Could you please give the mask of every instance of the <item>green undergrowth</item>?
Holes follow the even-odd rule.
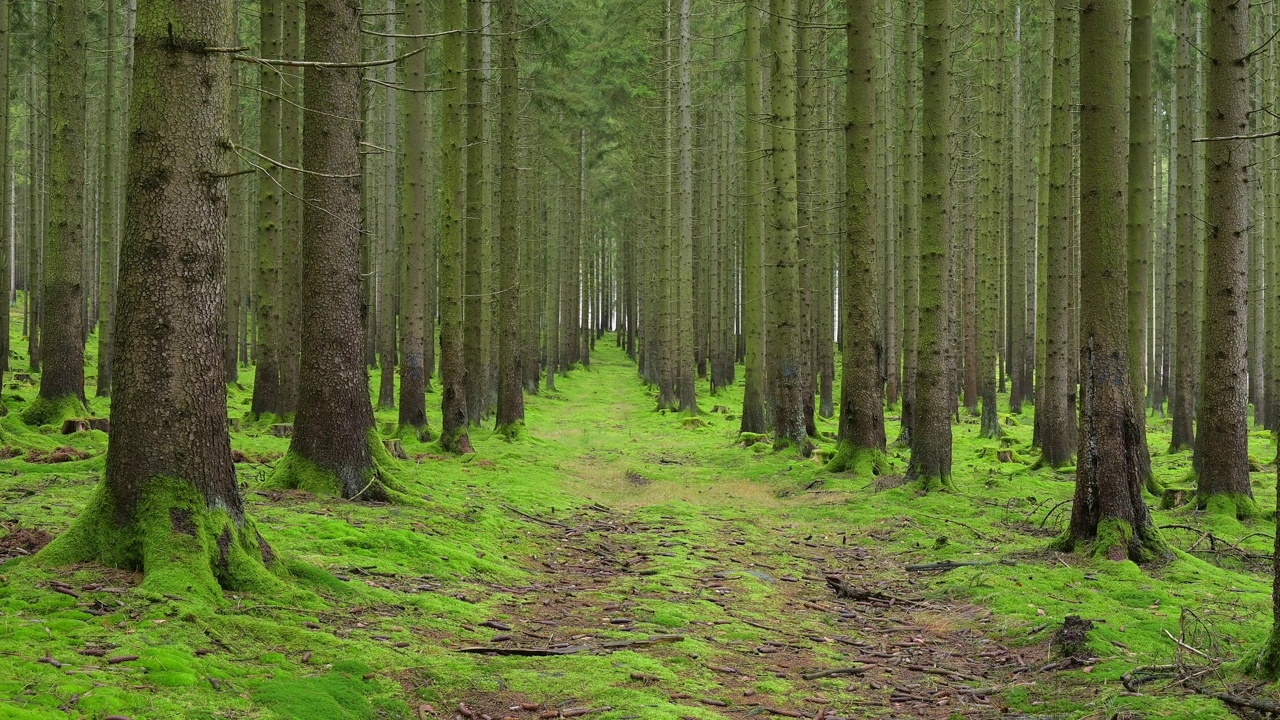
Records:
[[[207,717],[336,719],[413,717],[424,702],[445,715],[476,694],[615,710],[590,715],[603,720],[725,716],[714,706],[672,700],[674,691],[738,704],[707,665],[724,661],[727,646],[753,647],[774,636],[756,626],[782,622],[792,590],[811,569],[794,547],[861,547],[881,560],[878,579],[902,582],[907,594],[983,609],[979,632],[1041,663],[1047,637],[1069,613],[1094,620],[1088,665],[1007,688],[999,703],[1027,716],[1108,717],[1125,711],[1161,718],[1230,718],[1220,702],[1166,691],[1129,696],[1118,680],[1135,666],[1170,663],[1176,649],[1166,632],[1226,661],[1241,660],[1270,633],[1270,577],[1248,554],[1270,553],[1272,518],[1197,510],[1196,502],[1164,510],[1149,496],[1164,537],[1174,560],[1145,567],[1049,550],[1070,515],[1072,472],[1033,468],[1032,409],[1011,417],[1001,395],[1001,438],[980,439],[978,418],[962,411],[954,430],[952,492],[928,492],[903,482],[909,452],[892,445],[883,456],[857,457],[852,471],[830,472],[822,462],[836,454],[836,421],[818,419],[814,458],[774,449],[765,436],[739,436],[742,380],[713,396],[701,385],[699,422],[655,409],[657,398],[607,336],[592,354],[592,366],[557,377],[555,394],[526,396],[526,426],[516,442],[493,430],[492,419],[469,431],[476,454],[458,457],[397,428],[395,410],[377,411],[379,437],[398,437],[410,459],[379,458],[405,503],[344,502],[320,481],[282,490],[270,480],[289,465],[288,439],[272,433],[279,418],[249,418],[253,369],[228,388],[228,417],[249,519],[275,553],[270,585],[216,581],[218,598],[198,603],[163,577],[144,579],[133,562],[81,563],[55,568],[18,557],[0,568],[0,718]],[[0,465],[0,539],[18,528],[60,533],[93,510],[107,439],[98,430],[66,436],[18,420],[37,384],[5,377],[0,437],[13,449]],[[546,603],[600,617],[620,603],[645,634],[680,634],[682,641],[610,653],[544,657],[490,657],[456,652],[460,646],[486,644],[496,632],[480,624],[539,609]],[[572,589],[572,575],[547,576],[570,544],[648,557],[644,571],[624,573],[606,584]],[[847,678],[809,683],[761,672],[751,688],[795,706],[819,689],[833,698],[832,710],[854,717],[883,717],[876,707],[842,703]],[[1154,475],[1165,487],[1187,487],[1190,453],[1153,455]],[[1275,467],[1260,463],[1252,477],[1256,504],[1267,512],[1275,506]],[[907,577],[903,565],[946,561],[984,564]],[[850,658],[837,644],[817,644],[815,661],[834,668]],[[1155,414],[1148,418],[1151,448],[1168,447],[1169,422]],[[1250,433],[1252,457],[1276,457],[1269,433]],[[706,590],[705,579],[722,575],[734,584],[730,603]],[[430,428],[440,428],[438,393],[427,396]],[[887,438],[899,437],[898,411],[887,412]],[[63,446],[85,455],[47,462]],[[637,636],[605,626],[598,639]],[[93,398],[91,413],[105,416],[109,401]],[[817,635],[858,631],[833,624]],[[637,683],[632,672],[658,679]],[[585,528],[566,539],[565,527]]]

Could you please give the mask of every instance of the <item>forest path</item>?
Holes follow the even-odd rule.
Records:
[[[546,550],[526,561],[539,578],[527,586],[490,588],[511,598],[495,606],[490,640],[467,650],[493,654],[496,674],[518,665],[534,668],[543,660],[528,655],[623,654],[649,668],[629,674],[627,682],[678,706],[626,707],[621,717],[735,717],[774,716],[811,718],[916,717],[997,717],[1008,712],[999,695],[1012,687],[1037,684],[1026,672],[1045,658],[1044,646],[1014,650],[991,639],[990,614],[975,605],[928,599],[896,558],[878,550],[875,534],[860,538],[797,516],[794,510],[814,502],[815,495],[785,492],[734,466],[761,456],[732,443],[734,419],[711,414],[706,428],[671,429],[680,419],[650,410],[652,399],[635,380],[635,369],[620,351],[608,346],[592,355],[591,382],[566,397],[562,421],[539,429],[538,439],[578,449],[573,458],[562,462],[568,490],[589,504],[575,511],[541,515],[520,510],[522,519],[535,526]],[[471,712],[505,718],[530,697],[477,691],[461,700]],[[541,712],[556,704],[572,708],[575,701],[532,698]],[[557,673],[573,666],[553,661]]]

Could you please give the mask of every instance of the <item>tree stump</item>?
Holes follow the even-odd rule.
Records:
[[[110,434],[110,418],[85,418],[89,425],[90,429],[101,431]]]
[[[1160,506],[1164,509],[1172,509],[1186,504],[1189,500],[1190,491],[1186,489],[1176,488],[1166,488],[1163,493]]]
[[[1059,657],[1084,658],[1089,656],[1087,633],[1094,628],[1092,621],[1083,619],[1078,616],[1070,615],[1065,617],[1062,627],[1055,634],[1051,642],[1051,648],[1054,654]]]
[[[270,429],[271,435],[282,438],[291,438],[293,433],[293,424],[289,423],[273,424]]]
[[[84,418],[68,418],[63,423],[60,430],[61,434],[66,435],[87,431],[90,429],[89,423]]]
[[[396,459],[405,460],[410,459],[403,445],[401,440],[394,438],[390,438],[382,441],[385,448],[390,455]]]

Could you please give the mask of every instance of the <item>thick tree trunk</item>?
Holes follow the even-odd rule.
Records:
[[[920,284],[918,360],[915,381],[915,413],[911,433],[911,455],[906,479],[919,483],[922,489],[951,489],[951,438],[950,416],[954,401],[947,362],[949,355],[948,310],[945,303],[948,255],[947,248],[950,202],[950,169],[948,141],[950,130],[950,78],[949,73],[951,0],[924,0],[923,25],[922,97],[923,105],[921,214],[920,231]]]
[[[516,0],[498,0],[499,50],[501,62],[498,155],[500,182],[498,197],[500,212],[499,243],[500,263],[499,294],[501,331],[499,335],[497,425],[498,432],[509,437],[516,436],[522,431],[524,420],[523,385],[523,363],[535,361],[525,357],[519,325],[521,316],[521,243],[519,218],[518,115],[519,76],[518,71],[518,20]]]
[[[1207,263],[1202,365],[1203,394],[1199,412],[1199,436],[1196,443],[1197,505],[1245,517],[1256,514],[1249,477],[1247,405],[1248,384],[1246,318],[1248,307],[1248,251],[1250,227],[1250,155],[1235,142],[1211,141],[1207,144]],[[1249,73],[1251,55],[1249,41],[1249,5],[1235,0],[1213,0],[1209,3],[1208,74],[1208,138],[1249,134]]]
[[[842,371],[838,452],[828,466],[833,471],[852,470],[866,477],[880,471],[886,444],[882,377],[882,349],[876,313],[879,283],[875,249],[877,233],[873,191],[875,160],[875,120],[876,116],[874,38],[875,0],[846,0],[847,73],[846,108],[846,180],[844,232],[842,236],[841,289]]]
[[[282,104],[281,97],[283,87],[279,68],[264,64],[260,68],[259,152],[267,158],[262,164],[262,176],[258,182],[257,275],[254,290],[256,316],[255,371],[251,411],[256,417],[268,413],[278,413],[281,407],[280,384],[280,349],[279,345],[282,284],[282,233],[281,170],[270,161],[280,159],[281,147]],[[261,55],[267,58],[279,58],[282,50],[282,31],[281,0],[262,0],[260,12]]]
[[[1163,489],[1152,475],[1146,435],[1146,395],[1145,391],[1148,318],[1150,303],[1150,265],[1153,186],[1154,131],[1152,105],[1152,16],[1154,0],[1136,0],[1132,4],[1132,20],[1130,57],[1129,108],[1127,262],[1128,349],[1130,362],[1130,379],[1134,395],[1134,407],[1140,417],[1138,429],[1138,470],[1146,487],[1155,495]]]
[[[1127,98],[1125,76],[1115,71],[1126,62],[1127,13],[1124,5],[1107,0],[1086,0],[1081,7],[1080,49],[1081,155],[1081,280],[1080,345],[1081,407],[1076,488],[1069,530],[1061,546],[1083,548],[1090,544],[1094,552],[1115,560],[1147,561],[1166,552],[1144,502],[1140,435],[1142,418],[1129,382],[1125,233],[1126,215]]]
[[[769,376],[775,393],[772,416],[775,433],[774,448],[794,446],[806,457],[810,448],[806,431],[804,403],[813,404],[810,386],[804,375],[806,349],[802,343],[798,265],[796,133],[794,124],[796,111],[795,34],[792,24],[798,0],[770,0],[772,45],[771,90],[773,151],[772,236],[768,243],[769,295],[777,301],[777,312],[770,311]]]
[[[434,257],[428,256],[429,236],[436,219],[429,213],[430,179],[432,172],[428,150],[431,140],[427,85],[427,53],[421,52],[404,61],[406,92],[403,103],[405,142],[400,149],[402,186],[400,204],[405,280],[402,295],[402,318],[400,324],[400,385],[398,421],[401,433],[411,433],[423,439],[429,438],[425,393],[429,371],[424,358],[428,277],[434,268]],[[405,5],[405,34],[425,35],[427,26],[426,3],[412,0]],[[414,50],[423,39],[402,44]]]
[[[202,47],[226,46],[230,13],[226,3],[202,0],[175,5],[161,2],[140,4],[124,234],[121,249],[116,355],[118,362],[105,479],[89,505],[65,534],[41,551],[40,561],[54,566],[95,559],[112,567],[145,570],[148,584],[167,589],[185,587],[201,600],[217,600],[221,588],[269,591],[279,583],[262,565],[273,557],[270,549],[245,518],[230,452],[222,355],[226,202],[225,110],[229,61],[224,54],[204,53]]]
[[[303,135],[304,196],[310,199],[303,212],[303,296],[309,299],[309,310],[302,317],[298,408],[289,453],[278,465],[273,483],[341,496],[348,499],[379,500],[388,498],[388,486],[376,461],[386,453],[376,436],[361,334],[360,273],[360,69],[353,67],[324,67],[312,65],[305,68]],[[306,0],[305,54],[308,60],[349,64],[360,60],[360,40],[357,8],[341,0]]]
[[[82,0],[58,0],[55,10],[50,67],[50,118],[51,124],[48,187],[48,229],[44,252],[44,285],[40,318],[44,366],[37,400],[23,412],[24,421],[34,425],[57,424],[84,408],[84,348],[82,332],[85,315],[83,260],[86,233],[84,214],[86,139],[86,76],[87,10]]]

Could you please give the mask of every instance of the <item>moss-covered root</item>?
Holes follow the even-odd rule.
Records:
[[[421,442],[429,442],[433,439],[433,435],[428,424],[417,425],[406,423],[402,423],[397,426],[394,437],[402,440],[411,439],[415,439]]]
[[[504,425],[500,425],[495,428],[495,433],[509,442],[527,439],[528,435],[525,424],[521,419],[512,423]]]
[[[1131,524],[1121,519],[1109,518],[1099,521],[1095,536],[1087,541],[1072,536],[1070,527],[1050,544],[1053,549],[1064,552],[1080,551],[1093,557],[1117,561],[1127,559],[1139,564],[1165,560],[1171,557],[1170,549],[1154,526],[1136,536]]]
[[[1196,496],[1196,507],[1211,514],[1232,517],[1239,520],[1248,520],[1261,516],[1261,511],[1254,499],[1246,494],[1238,493],[1221,493],[1205,494],[1199,491]]]
[[[1261,648],[1251,662],[1246,662],[1245,666],[1250,674],[1265,680],[1274,681],[1280,678],[1280,624],[1274,623],[1265,646]]]
[[[39,427],[50,425],[60,426],[66,419],[82,415],[86,412],[86,406],[82,398],[72,394],[53,399],[38,397],[21,413],[22,421],[28,425]]]
[[[94,561],[107,566],[144,571],[144,590],[199,603],[222,603],[222,591],[278,592],[284,585],[267,567],[275,561],[273,552],[250,521],[238,523],[222,509],[210,509],[192,483],[174,479],[160,478],[149,481],[127,526],[118,527],[116,509],[104,482],[98,486],[86,508],[72,526],[35,556],[35,563],[47,567],[59,567],[74,563]]]
[[[360,487],[349,489],[336,472],[321,466],[291,448],[277,464],[273,473],[266,483],[267,487],[282,489],[298,489],[318,495],[341,497],[349,500],[388,501],[404,504],[412,504],[411,498],[401,491],[396,476],[396,461],[390,456],[381,440],[373,430],[367,435],[373,465],[364,472]]]
[[[858,447],[848,442],[840,442],[835,454],[824,467],[825,472],[837,473],[848,472],[860,477],[869,477],[881,474],[887,465],[883,452],[874,448]]]
[[[944,475],[942,476],[932,476],[926,477],[920,476],[907,478],[907,482],[918,494],[925,494],[936,491],[945,492],[955,492],[956,488],[950,475]]]
[[[1163,497],[1166,487],[1152,472],[1148,472],[1145,487],[1146,492],[1156,497]]]

